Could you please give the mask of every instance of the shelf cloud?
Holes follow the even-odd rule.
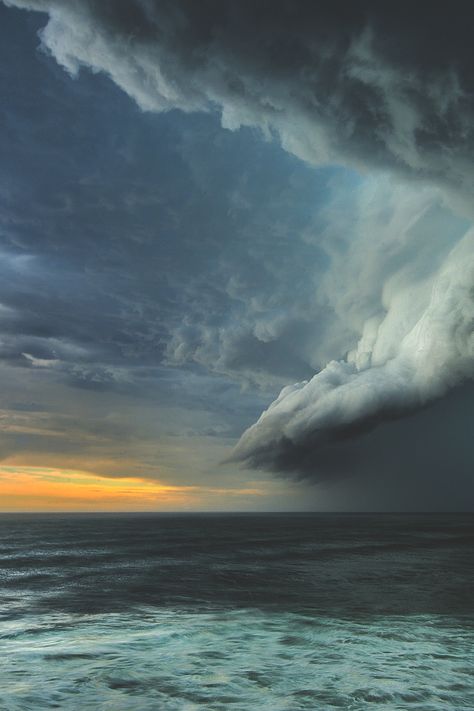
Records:
[[[305,380],[286,386],[256,422],[243,433],[230,458],[249,466],[323,479],[331,469],[328,458],[367,431],[426,407],[474,375],[474,242],[472,197],[474,170],[474,63],[469,4],[457,1],[447,9],[424,3],[249,1],[138,0],[126,2],[98,0],[5,0],[6,5],[48,13],[47,23],[40,33],[43,48],[73,77],[84,68],[105,74],[146,112],[218,112],[224,129],[257,128],[265,140],[277,140],[285,151],[310,166],[343,166],[358,176],[350,186],[330,186],[315,220],[294,237],[295,253],[300,249],[301,259],[292,258],[287,282],[272,257],[259,255],[251,280],[231,273],[223,255],[219,254],[216,281],[208,286],[208,301],[192,307],[185,318],[169,327],[164,359],[172,365],[193,362],[230,377],[242,376],[269,389],[303,371]],[[302,248],[318,250],[312,273],[301,287],[297,281],[307,255]],[[218,317],[218,305],[225,302],[232,317]],[[195,302],[192,284],[182,290],[190,304]],[[265,250],[272,255],[272,240],[267,240]]]

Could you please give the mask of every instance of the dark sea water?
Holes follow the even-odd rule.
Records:
[[[0,710],[80,709],[193,711],[198,710],[272,711],[305,709],[442,710],[474,709],[474,515],[290,515],[0,515]]]

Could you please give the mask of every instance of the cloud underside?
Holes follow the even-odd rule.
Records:
[[[430,282],[428,303],[412,327],[405,330],[400,327],[400,320],[409,321],[410,304],[406,301],[415,294],[401,293],[380,323],[369,321],[356,350],[343,362],[331,362],[309,381],[284,388],[279,397],[244,434],[234,451],[234,458],[258,466],[270,466],[278,469],[291,468],[290,462],[298,461],[296,453],[300,450],[305,462],[309,460],[309,453],[328,442],[341,440],[370,428],[384,420],[399,417],[411,410],[415,410],[444,395],[454,386],[473,375],[474,337],[474,304],[473,299],[474,277],[474,230],[470,230],[452,251],[437,275]]]
[[[345,3],[147,1],[124,2],[51,0],[8,0],[7,5],[47,12],[49,17],[41,36],[43,45],[72,76],[85,67],[106,74],[145,111],[220,111],[224,128],[257,127],[268,138],[276,138],[286,151],[312,166],[340,164],[366,175],[366,184],[352,193],[353,203],[342,220],[336,196],[325,206],[326,228],[305,234],[305,243],[319,243],[329,267],[317,270],[304,305],[313,311],[299,322],[310,331],[314,320],[314,338],[301,338],[300,359],[318,373],[307,380],[285,387],[259,420],[242,435],[231,459],[256,467],[323,478],[332,471],[327,454],[383,422],[399,419],[441,397],[473,375],[474,271],[474,232],[471,228],[474,157],[473,53],[468,20],[472,12],[464,2],[449,15],[431,6],[367,2]],[[212,368],[212,361],[228,372],[228,331],[197,323],[174,329],[167,347],[168,362],[183,363],[188,358]],[[280,342],[279,373],[286,375],[280,359],[290,357],[292,333],[284,306],[277,300],[271,317],[263,319],[250,290],[236,280],[229,280],[226,293],[255,306],[245,312],[261,344]],[[337,469],[349,469],[341,454]],[[371,173],[386,176],[370,183]]]

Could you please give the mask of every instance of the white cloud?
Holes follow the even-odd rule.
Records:
[[[286,449],[311,442],[316,447],[332,437],[355,430],[375,417],[394,416],[402,412],[422,406],[431,399],[442,396],[449,388],[474,375],[474,293],[474,229],[470,229],[452,250],[438,272],[420,288],[425,294],[414,299],[414,290],[406,289],[392,294],[387,306],[387,314],[381,321],[369,320],[357,348],[345,361],[332,361],[309,381],[284,388],[277,399],[244,434],[234,450],[233,459],[260,466],[278,468],[279,458]],[[418,307],[426,299],[426,306],[413,324],[413,299]]]

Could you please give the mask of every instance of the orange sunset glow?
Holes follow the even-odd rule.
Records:
[[[4,512],[37,511],[147,511],[186,510],[200,508],[212,508],[227,497],[247,499],[264,495],[264,491],[257,488],[239,488],[235,489],[192,486],[175,486],[148,479],[133,477],[109,478],[83,471],[50,467],[14,466],[0,466],[0,510]]]

